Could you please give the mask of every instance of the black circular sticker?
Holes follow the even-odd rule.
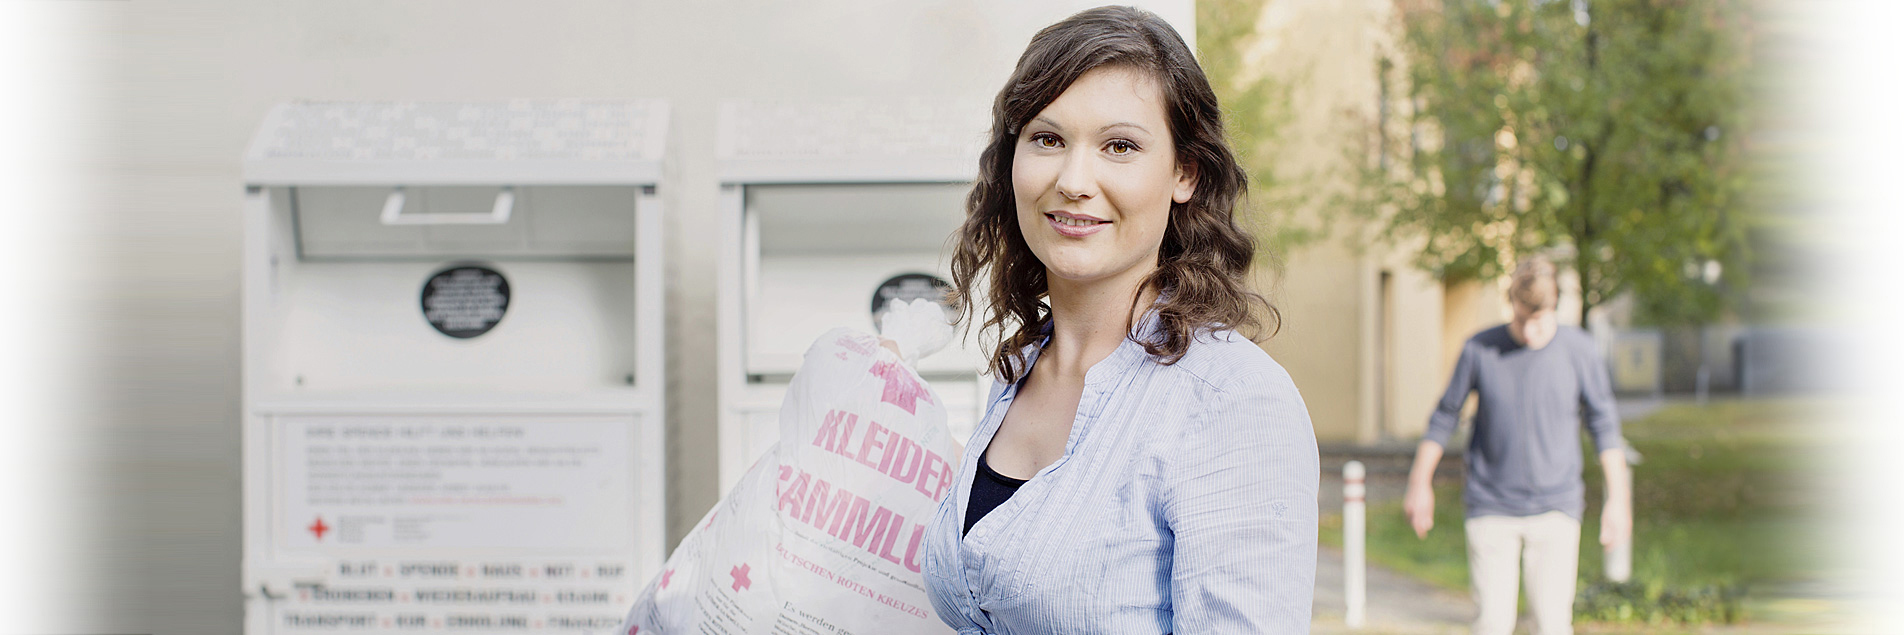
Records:
[[[421,307],[428,322],[438,331],[451,337],[467,339],[485,334],[503,318],[509,302],[509,285],[503,275],[488,267],[476,265],[454,265],[432,275],[422,288]]]
[[[948,302],[948,294],[953,288],[951,284],[933,275],[917,273],[908,273],[893,277],[880,284],[872,298],[871,309],[875,325],[879,324],[879,320],[885,311],[889,300],[896,298],[907,303],[920,298],[927,299],[940,306],[945,312],[948,323],[956,317]]]

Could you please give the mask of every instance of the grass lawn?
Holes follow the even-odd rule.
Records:
[[[1587,512],[1582,524],[1580,569],[1582,600],[1595,607],[1594,598],[1616,591],[1657,602],[1687,594],[1709,597],[1701,602],[1726,604],[1724,609],[1697,615],[1678,609],[1668,611],[1678,622],[1731,621],[1739,616],[1740,597],[1757,585],[1792,579],[1814,555],[1808,550],[1807,523],[1815,515],[1804,508],[1805,488],[1815,471],[1805,461],[1807,440],[1799,433],[1817,403],[1795,400],[1714,402],[1705,406],[1675,405],[1625,425],[1624,434],[1644,458],[1634,469],[1635,543],[1632,586],[1622,588],[1594,587],[1602,578],[1602,557],[1598,539],[1599,508],[1603,494],[1603,478],[1587,442]],[[1436,523],[1426,540],[1415,538],[1397,501],[1368,508],[1368,560],[1453,590],[1468,589],[1460,482],[1437,482]],[[1341,545],[1339,513],[1323,517],[1323,543]],[[1583,618],[1590,607],[1575,603]]]

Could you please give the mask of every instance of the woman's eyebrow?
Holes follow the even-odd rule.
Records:
[[[1117,128],[1124,127],[1133,128],[1148,135],[1149,131],[1141,125],[1129,122],[1115,122],[1099,128],[1100,133],[1108,131]]]
[[[1117,128],[1131,128],[1146,134],[1151,133],[1148,129],[1136,123],[1124,121],[1110,123],[1103,126],[1098,131],[1100,134]],[[1041,115],[1034,118],[1033,122],[1043,124],[1059,132],[1064,132],[1064,127],[1051,119]]]

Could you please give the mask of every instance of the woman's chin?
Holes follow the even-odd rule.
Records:
[[[1064,284],[1077,285],[1090,285],[1114,278],[1116,273],[1107,267],[1094,265],[1081,265],[1079,266],[1063,266],[1047,267],[1047,279],[1053,281],[1062,280]]]
[[[1102,258],[1100,254],[1067,254],[1062,250],[1039,259],[1046,264],[1047,279],[1054,282],[1062,280],[1064,284],[1077,285],[1090,285],[1121,278],[1129,279],[1132,284],[1137,283],[1133,270],[1139,268],[1145,268],[1141,258],[1134,262]],[[1066,256],[1087,256],[1083,257],[1070,257]]]

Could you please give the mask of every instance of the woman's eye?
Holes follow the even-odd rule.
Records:
[[[1139,149],[1133,143],[1123,140],[1114,140],[1107,144],[1107,148],[1112,154],[1121,156],[1129,154]]]
[[[1037,147],[1045,149],[1052,149],[1062,146],[1061,141],[1053,135],[1045,133],[1040,133],[1032,137],[1033,144]]]

